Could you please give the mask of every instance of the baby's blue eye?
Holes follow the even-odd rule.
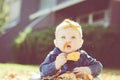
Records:
[[[60,38],[64,39],[67,37],[63,36]]]
[[[74,39],[77,37],[73,36],[70,38]]]

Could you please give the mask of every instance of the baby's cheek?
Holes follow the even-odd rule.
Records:
[[[76,42],[73,43],[74,48],[75,47],[77,47],[81,46],[81,43],[76,41]]]
[[[63,44],[59,44],[59,47],[62,52],[63,50],[64,45]]]

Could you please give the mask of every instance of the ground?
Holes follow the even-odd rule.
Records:
[[[35,65],[28,65],[14,64],[0,64],[0,80],[29,80],[30,79],[32,75],[37,74],[39,74],[39,66]]]
[[[10,64],[6,63],[6,64],[1,63],[0,66],[0,80],[28,80],[33,76],[31,75],[38,74],[39,74],[39,65],[26,65],[16,64],[12,64],[8,63]],[[116,80],[120,79],[120,69],[103,69],[103,70],[99,77],[102,79],[100,80]]]

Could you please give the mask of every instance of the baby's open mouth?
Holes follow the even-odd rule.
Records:
[[[65,47],[70,48],[71,48],[71,45],[68,45]]]
[[[66,42],[63,47],[63,50],[67,49],[71,49],[72,45],[71,47],[71,42]]]
[[[67,45],[66,48],[69,49],[71,48],[71,45]]]

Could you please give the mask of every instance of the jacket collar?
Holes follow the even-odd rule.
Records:
[[[58,48],[56,46],[53,50],[53,55],[57,55],[61,53],[61,50]]]

